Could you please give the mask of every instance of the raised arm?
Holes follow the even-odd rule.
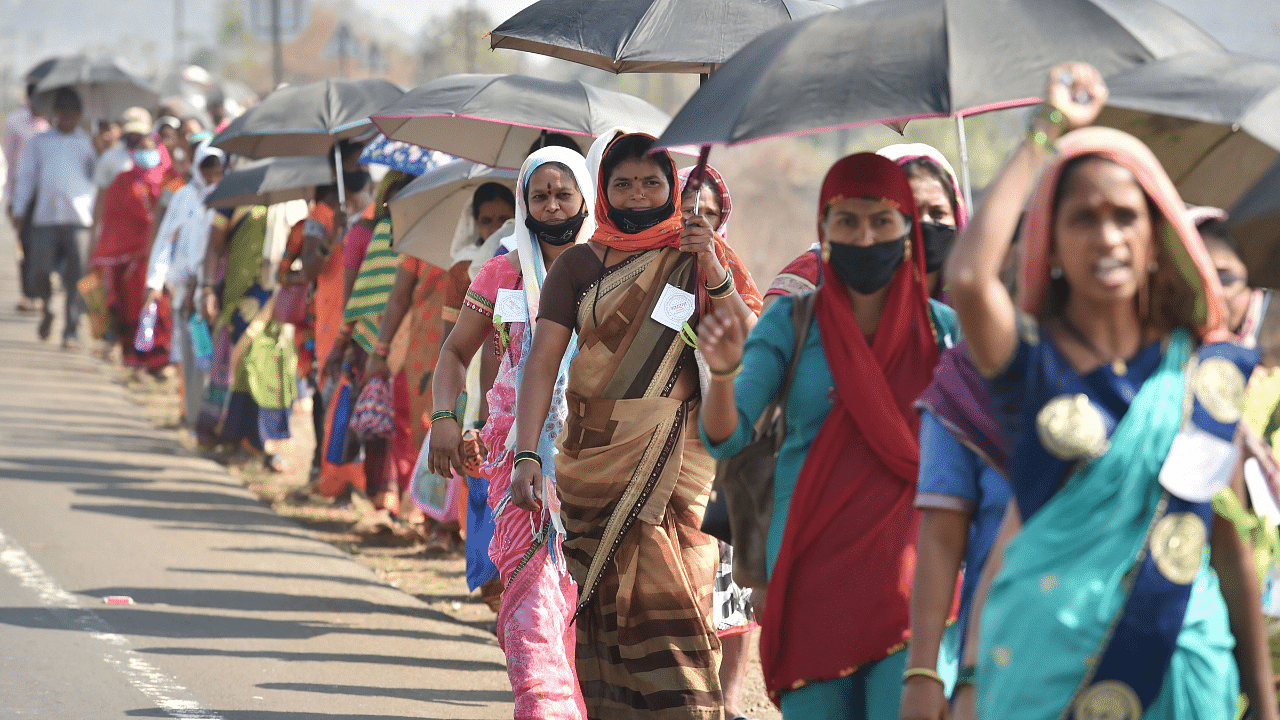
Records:
[[[956,242],[945,266],[946,284],[967,342],[968,351],[976,367],[987,376],[994,375],[1010,360],[1017,346],[1014,303],[1000,278],[1000,270],[1014,235],[1020,215],[1049,156],[1048,149],[1064,131],[1091,124],[1106,102],[1107,90],[1099,74],[1092,66],[1081,63],[1066,63],[1050,71],[1045,104],[1035,115],[1028,133],[991,186],[973,218]],[[1069,78],[1070,86],[1062,83]]]

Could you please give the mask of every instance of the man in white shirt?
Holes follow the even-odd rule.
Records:
[[[24,208],[35,198],[30,217],[32,232],[28,262],[28,279],[35,296],[45,302],[38,332],[41,339],[49,338],[53,317],[49,303],[51,292],[50,273],[59,271],[67,297],[63,341],[64,349],[78,347],[77,330],[83,304],[77,290],[88,248],[94,196],[93,175],[96,157],[90,136],[78,127],[83,107],[78,94],[70,88],[58,88],[53,102],[54,128],[33,137],[25,147],[18,168],[12,204],[13,209]],[[15,223],[20,225],[28,218],[15,215]]]
[[[24,208],[12,208],[13,191],[19,163],[26,143],[34,136],[50,128],[48,121],[30,105],[35,92],[35,82],[30,82],[26,87],[27,104],[9,115],[5,124],[2,149],[7,168],[4,190],[4,200],[7,214],[11,222],[17,216],[24,216],[27,221],[20,225],[15,224],[14,229],[19,241],[21,256],[19,263],[21,291],[23,296],[18,305],[18,311],[27,312],[36,310],[38,304],[27,280],[27,258],[30,240],[30,203]]]

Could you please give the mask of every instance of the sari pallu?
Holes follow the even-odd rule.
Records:
[[[717,673],[719,643],[710,622],[713,580],[718,557],[717,541],[700,530],[715,466],[697,434],[697,403],[667,397],[681,371],[694,372],[692,353],[672,330],[649,318],[665,283],[693,291],[697,276],[695,257],[664,247],[629,258],[588,288],[578,309],[579,352],[570,365],[566,397],[569,414],[557,444],[556,472],[566,536],[563,549],[569,570],[579,587],[577,668],[589,718],[720,718],[722,700]]]
[[[1085,717],[1103,706],[1124,718],[1234,718],[1239,688],[1227,611],[1206,547],[1188,562],[1195,577],[1185,577],[1185,613],[1172,617],[1171,657],[1160,658],[1170,606],[1152,603],[1151,565],[1167,572],[1159,539],[1165,518],[1189,510],[1211,523],[1212,515],[1165,492],[1157,478],[1183,421],[1188,381],[1189,336],[1178,330],[1169,342],[1158,366],[1143,383],[1111,434],[1109,450],[1097,460],[1083,463],[1049,499],[1035,506],[1039,493],[1021,493],[1031,504],[1025,524],[1006,550],[1002,569],[991,587],[982,618],[977,689],[980,716],[1034,718]],[[1098,398],[1099,381],[1116,388],[1117,397],[1125,394],[1110,371],[1100,368],[1081,382],[1060,372],[1057,388]],[[1158,694],[1145,710],[1130,684],[1113,680],[1115,655],[1130,656],[1120,673],[1147,680],[1145,693]],[[1032,346],[1025,341],[1018,352],[1023,357]],[[1096,400],[1095,407],[1108,407],[1108,400]],[[1014,479],[1020,476],[1015,455]]]

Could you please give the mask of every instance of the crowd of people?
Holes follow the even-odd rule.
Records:
[[[389,202],[415,175],[394,169],[373,180],[356,140],[341,143],[334,184],[316,187],[311,200],[211,210],[204,202],[233,164],[198,122],[133,108],[95,139],[81,129],[81,100],[69,88],[56,92],[48,121],[22,109],[5,126],[6,200],[21,246],[23,310],[37,312],[39,338],[52,335],[51,273],[66,292],[62,347],[76,349],[86,309],[102,348],[140,375],[177,371],[182,418],[209,452],[245,452],[283,473],[294,411],[308,406],[315,446],[308,492],[336,499],[358,491],[391,520],[417,530],[432,551],[466,548],[466,581],[494,610],[519,718],[745,718],[741,688],[756,631],[766,687],[786,718],[1188,718],[1279,717],[1263,596],[1272,547],[1254,510],[1272,505],[1280,474],[1270,448],[1280,400],[1265,291],[1252,289],[1221,210],[1186,207],[1151,151],[1127,134],[1093,126],[1108,92],[1090,65],[1056,67],[1030,128],[977,209],[967,207],[950,163],[930,145],[903,144],[841,158],[825,174],[814,215],[819,241],[759,287],[729,243],[730,187],[714,168],[682,170],[653,137],[619,127],[586,146],[549,132],[530,149],[513,186],[485,182],[438,242],[453,244],[448,268],[396,252]],[[732,464],[775,422],[781,429],[772,475],[730,476]],[[739,501],[728,536],[707,526],[708,508],[752,491],[764,499],[743,522]],[[1245,483],[1248,463],[1263,480]]]

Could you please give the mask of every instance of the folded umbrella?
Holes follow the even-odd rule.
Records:
[[[250,205],[269,205],[291,200],[311,198],[315,187],[335,183],[333,167],[325,155],[313,156],[282,157],[268,158],[251,162],[227,173],[206,199],[206,206],[213,208],[223,208]]]
[[[435,265],[447,268],[451,266],[450,245],[459,217],[471,201],[476,188],[487,182],[498,182],[514,190],[518,170],[493,168],[465,160],[456,160],[429,171],[406,186],[389,201],[395,250],[418,258]]]
[[[385,135],[380,133],[365,146],[359,159],[361,165],[376,164],[413,175],[419,176],[436,167],[456,159],[448,155],[405,142],[386,139]]]
[[[491,46],[542,54],[614,72],[710,73],[756,36],[783,23],[834,10],[834,6],[811,0],[539,0],[512,16],[490,33]]]
[[[1110,97],[1097,123],[1127,131],[1145,142],[1156,155],[1186,201],[1196,204],[1231,208],[1280,157],[1280,63],[1222,51],[1184,54],[1147,63],[1107,78]]]
[[[532,145],[546,131],[581,137],[583,149],[600,133],[621,125],[657,135],[668,123],[670,116],[646,101],[627,94],[598,88],[578,81],[556,81],[520,75],[464,74],[442,77],[406,93],[399,100],[373,115],[372,120],[391,140],[400,140],[494,167],[520,168]]]
[[[358,80],[331,79],[280,88],[234,120],[212,140],[212,144],[228,152],[252,158],[288,155],[319,155],[328,153],[338,140],[355,137],[370,131],[369,115],[392,103],[403,94],[399,87],[385,80],[370,78]]]
[[[49,93],[61,87],[70,87],[78,93],[83,105],[83,116],[87,119],[117,119],[128,107],[155,108],[159,95],[149,82],[133,74],[111,61],[93,60],[83,55],[49,59],[28,72],[30,77],[40,76],[36,88],[37,94]]]

